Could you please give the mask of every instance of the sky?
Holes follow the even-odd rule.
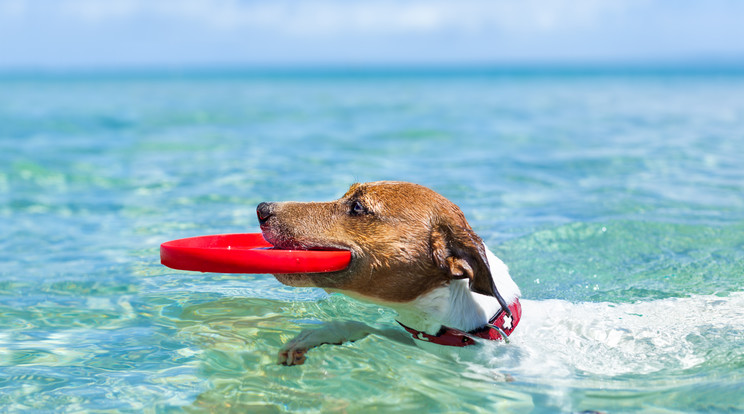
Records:
[[[42,69],[152,67],[284,66],[461,65],[695,63],[744,62],[744,1],[733,0],[375,0],[0,0],[0,69]]]

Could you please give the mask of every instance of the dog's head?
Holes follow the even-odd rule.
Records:
[[[298,274],[274,274],[280,282],[293,286],[312,286],[356,294],[374,300],[390,302],[406,302],[445,284],[454,279],[468,278],[472,291],[493,296],[495,292],[482,240],[474,232],[457,206],[439,194],[425,187],[411,183],[384,181],[352,185],[345,195],[336,201],[303,203],[297,202],[261,203],[256,210],[265,240],[279,248],[288,249],[342,249],[351,251],[352,259],[348,268],[338,272]]]

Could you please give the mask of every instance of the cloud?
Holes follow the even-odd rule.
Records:
[[[744,2],[736,0],[669,0],[267,0],[0,0],[0,66],[69,65],[138,65],[348,63],[586,62],[608,62],[723,57],[737,59],[744,57],[744,29],[739,18],[744,14]]]
[[[15,15],[20,13],[57,15],[61,19],[84,24],[101,25],[146,17],[186,23],[216,30],[258,29],[300,36],[318,35],[424,33],[443,31],[474,33],[495,30],[514,32],[547,31],[595,25],[609,15],[622,13],[645,2],[641,0],[524,0],[520,1],[500,0],[461,0],[456,2],[439,0],[375,1],[316,0],[312,1],[286,0],[262,1],[230,0],[121,0],[111,1],[89,0],[63,0],[39,3],[33,0],[0,0],[0,14]]]

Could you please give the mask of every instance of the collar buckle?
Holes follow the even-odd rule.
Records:
[[[504,330],[498,326],[487,322],[486,326],[497,331],[501,336],[503,341],[508,344],[510,341],[508,336]]]

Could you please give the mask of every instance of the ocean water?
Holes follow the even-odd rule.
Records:
[[[730,72],[396,72],[357,73],[113,73],[78,75],[0,75],[0,412],[585,412],[744,412],[744,73]],[[387,309],[318,290],[286,288],[269,275],[205,274],[172,270],[159,265],[159,243],[177,238],[218,233],[258,231],[254,206],[264,200],[329,200],[339,197],[352,182],[384,179],[407,180],[429,186],[461,206],[473,227],[510,269],[524,296],[524,317],[510,344],[486,344],[477,358],[430,353],[373,336],[348,345],[314,348],[303,367],[276,366],[278,348],[301,330],[339,317],[392,328],[396,314]]]

